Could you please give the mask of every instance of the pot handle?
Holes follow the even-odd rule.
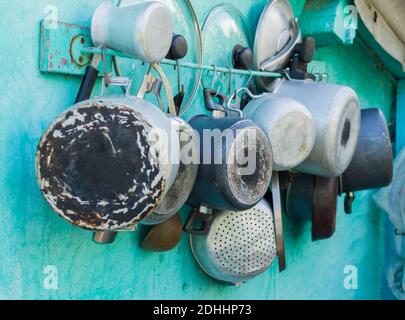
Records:
[[[169,113],[172,115],[177,115],[177,110],[174,102],[173,93],[170,83],[170,82],[165,73],[158,62],[151,65],[155,69],[159,75],[162,81],[165,88],[167,98],[169,107]]]
[[[285,270],[286,268],[285,242],[284,238],[283,225],[282,211],[280,191],[280,186],[278,172],[273,172],[271,187],[272,191],[272,199],[274,214],[275,225],[277,254],[279,263],[279,271],[281,272]]]
[[[209,233],[211,226],[214,217],[212,213],[204,213],[200,211],[202,210],[195,210],[189,217],[184,227],[184,231],[194,235],[206,235]],[[196,222],[200,223],[200,227],[195,227]]]
[[[83,77],[80,88],[77,95],[75,102],[75,104],[86,100],[90,99],[93,90],[99,74],[100,72],[98,68],[99,65],[102,59],[102,55],[98,54],[94,54],[91,64],[91,65],[87,66],[84,77]]]
[[[226,113],[225,102],[226,104],[227,97],[217,92],[212,89],[207,89],[206,87],[203,91],[204,102],[205,104],[205,108],[210,111],[220,111]],[[218,98],[218,103],[214,102],[214,98]]]
[[[84,77],[83,77],[81,85],[75,101],[75,104],[89,99],[93,90],[95,84],[99,74],[99,70],[95,68],[92,66],[88,66],[85,73]]]

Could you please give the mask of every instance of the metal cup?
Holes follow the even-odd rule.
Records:
[[[171,45],[173,33],[173,26],[170,12],[168,8],[160,2],[153,1],[123,8],[118,8],[109,2],[105,2],[99,5],[94,14],[92,20],[91,32],[94,45],[105,47],[116,50],[148,63],[156,63],[164,59],[169,51]]]

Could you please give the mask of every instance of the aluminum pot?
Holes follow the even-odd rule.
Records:
[[[325,178],[302,174],[298,174],[292,181],[287,191],[286,204],[287,215],[291,218],[298,221],[312,221],[312,240],[315,241],[329,239],[334,235],[336,228],[337,202],[338,194],[338,178]]]
[[[242,211],[254,207],[265,195],[271,180],[273,164],[272,149],[269,141],[261,129],[250,120],[233,118],[214,118],[206,116],[196,116],[189,121],[190,125],[198,132],[199,146],[199,156],[200,162],[198,176],[188,202],[189,206],[196,207],[202,205],[217,209]]]
[[[41,139],[36,156],[37,176],[41,190],[51,207],[66,220],[82,228],[99,231],[116,231],[132,229],[157,209],[175,181],[178,171],[180,159],[180,149],[178,136],[172,126],[173,120],[149,102],[135,97],[121,96],[113,96],[92,99],[76,104],[55,121]]]
[[[170,10],[163,3],[153,1],[143,3],[123,8],[118,8],[110,2],[104,2],[98,6],[93,16],[91,29],[92,39],[95,46],[100,46],[115,49],[147,63],[156,63],[164,59],[169,51],[171,45],[173,34],[173,27]]]
[[[279,97],[269,94],[264,97],[256,100],[252,100],[243,110],[245,117],[250,119],[264,131],[271,142],[273,153],[274,171],[286,171],[296,167],[306,160],[312,151],[315,143],[316,134],[315,123],[311,115],[304,105],[293,99],[284,97]]]
[[[204,234],[190,230],[190,236],[191,248],[194,256],[201,268],[210,276],[215,279],[223,282],[237,285],[247,281],[261,274],[267,270],[275,260],[276,256],[276,244],[273,211],[266,200],[263,200],[253,208],[245,212],[223,211],[214,212],[210,220],[209,225]]]
[[[197,150],[197,138],[194,131],[188,123],[179,118],[173,117],[176,125],[176,130],[179,136],[181,152],[180,153],[180,163],[178,172],[175,181],[155,212],[147,217],[142,222],[143,224],[152,225],[159,224],[172,218],[185,204],[194,186],[198,172],[198,159],[190,158],[189,150]]]
[[[357,146],[360,129],[360,124],[361,114],[359,104],[359,100],[355,92],[349,87],[337,85],[321,83],[317,83],[311,80],[305,81],[283,81],[276,89],[274,93],[279,96],[289,97],[303,103],[311,114],[315,122],[316,130],[316,138],[315,145],[307,160],[296,168],[297,171],[309,174],[325,177],[335,177],[341,175],[348,167],[353,158]]]
[[[354,157],[349,167],[344,173],[341,178],[342,193],[346,193],[360,191],[385,187],[391,184],[393,177],[393,154],[389,131],[386,122],[384,114],[378,109],[366,109],[361,111],[361,127],[359,141]]]
[[[294,49],[301,40],[301,32],[294,16],[293,8],[288,0],[270,0],[264,9],[259,20],[256,32],[254,51],[254,65],[257,70],[266,71],[276,71],[284,69],[287,65],[293,54]],[[272,92],[275,87],[279,82],[279,79],[258,77],[256,82],[259,88],[264,91]]]

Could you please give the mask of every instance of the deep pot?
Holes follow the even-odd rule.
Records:
[[[92,99],[76,104],[55,121],[42,138],[38,148],[36,159],[38,183],[47,201],[58,214],[73,224],[86,229],[100,231],[116,231],[132,229],[156,210],[176,180],[180,161],[180,151],[179,138],[172,119],[149,102],[138,98],[125,96],[112,96]]]
[[[275,171],[286,171],[296,167],[306,160],[312,151],[315,143],[316,134],[315,123],[311,115],[304,105],[293,99],[284,97],[278,97],[272,94],[268,94],[262,98],[253,100],[243,110],[245,117],[250,119],[264,131],[271,143],[273,152],[274,168]]]
[[[393,151],[388,128],[384,114],[377,108],[365,109],[361,111],[361,127],[358,145],[354,156],[349,167],[344,173],[341,178],[341,185],[343,193],[360,191],[385,187],[391,184],[393,177]]]
[[[315,122],[316,132],[316,138],[314,147],[308,158],[300,165],[296,169],[296,171],[319,176],[332,178],[341,175],[349,166],[353,158],[357,146],[360,130],[360,125],[361,115],[358,96],[351,88],[344,86],[314,82],[313,80],[300,81],[291,80],[293,81],[284,81],[275,89],[274,94],[278,96],[287,97],[297,100],[305,106],[311,114]]]
[[[187,203],[194,208],[202,205],[217,209],[242,211],[248,209],[256,205],[264,196],[270,183],[273,169],[273,160],[271,144],[261,129],[256,126],[252,121],[246,119],[230,118],[214,118],[206,116],[196,116],[190,120],[190,124],[198,133],[199,137],[200,165],[197,179]],[[217,136],[212,139],[207,139],[211,134],[216,132]],[[246,163],[239,161],[242,157],[246,157]]]
[[[156,1],[151,1],[123,8],[118,8],[108,1],[100,4],[95,11],[93,15],[91,29],[92,39],[95,46],[100,46],[120,51],[133,57],[148,63],[156,63],[162,60],[168,53],[171,45],[173,34],[173,25],[169,8],[165,5]]]

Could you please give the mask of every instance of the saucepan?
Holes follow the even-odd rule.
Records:
[[[349,167],[344,173],[341,178],[342,193],[346,193],[360,191],[385,187],[391,184],[393,177],[393,151],[388,128],[384,114],[377,108],[365,109],[361,111],[361,125],[359,141],[354,157]]]
[[[161,202],[158,208],[142,222],[143,224],[156,225],[172,218],[185,204],[194,186],[198,172],[198,159],[194,158],[192,154],[189,153],[190,150],[197,150],[197,138],[194,131],[188,123],[181,119],[173,116],[171,119],[177,123],[176,127],[180,140],[180,164],[176,178],[173,184],[167,194]]]
[[[285,97],[278,97],[272,94],[268,94],[259,99],[252,100],[243,110],[245,117],[250,119],[264,131],[271,142],[273,153],[274,171],[285,171],[293,169],[306,160],[312,151],[315,143],[316,134],[315,123],[312,116],[303,104],[291,98]]]
[[[190,119],[189,124],[198,133],[200,163],[196,182],[187,203],[193,207],[205,206],[217,209],[242,211],[254,207],[264,196],[270,183],[273,169],[273,161],[271,144],[263,131],[250,120],[230,117],[212,117],[200,115]]]
[[[175,128],[178,120],[169,117],[155,106],[145,100],[128,96],[111,96],[92,99],[74,105],[54,122],[41,139],[37,154],[37,176],[42,191],[46,199],[55,211],[65,219],[74,224],[89,230],[112,231],[134,228],[136,224],[148,217],[157,209],[175,182],[178,173],[180,161],[180,151],[179,138]]]
[[[94,13],[92,20],[91,32],[94,45],[117,50],[147,63],[156,63],[165,58],[169,51],[172,42],[173,32],[173,25],[170,11],[168,7],[161,3],[156,1],[151,1],[123,8],[118,8],[108,1],[100,4]]]
[[[302,81],[292,80],[290,81],[282,81],[274,91],[274,95],[294,99],[304,105],[310,113],[315,123],[316,133],[315,144],[308,158],[301,164],[295,168],[296,171],[317,176],[332,178],[337,177],[347,170],[352,160],[356,150],[360,131],[361,115],[358,96],[350,87],[323,83],[318,83],[311,80]]]

